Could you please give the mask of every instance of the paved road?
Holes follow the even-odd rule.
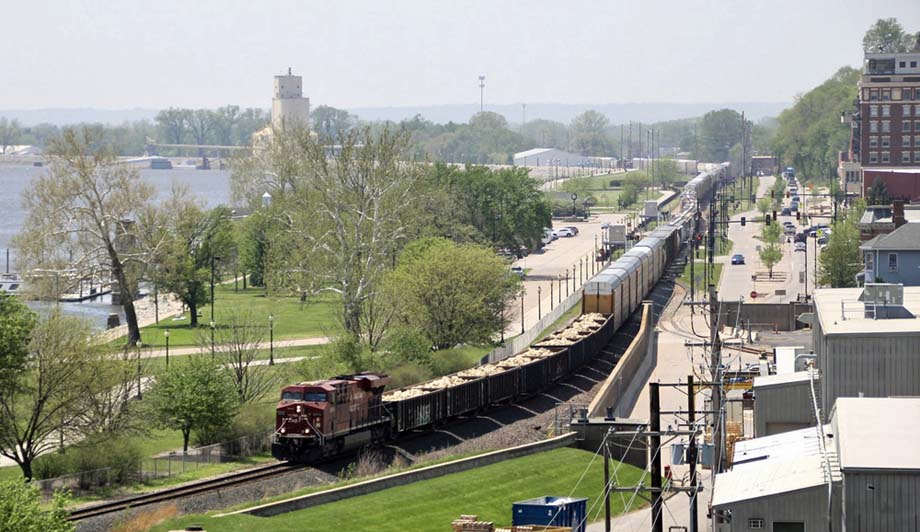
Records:
[[[744,228],[739,224],[730,224],[728,228],[729,240],[733,241],[733,248],[730,254],[716,259],[724,264],[722,276],[719,286],[719,295],[721,300],[737,300],[742,298],[749,303],[751,291],[757,291],[756,301],[774,303],[794,301],[805,292],[804,273],[807,269],[807,281],[808,295],[813,291],[815,280],[814,273],[816,261],[816,251],[820,255],[820,247],[817,248],[815,239],[809,239],[806,252],[794,252],[794,244],[785,238],[782,243],[783,259],[773,268],[773,279],[769,279],[769,270],[760,262],[758,250],[761,243],[758,237],[763,223],[749,223]],[[776,179],[771,176],[761,178],[757,193],[758,197],[767,196]],[[779,215],[778,223],[789,221],[796,225],[796,230],[800,232],[807,222],[804,217],[800,223],[794,215],[788,216]],[[746,216],[749,220],[761,217],[758,211],[752,210],[732,216],[732,221],[740,221],[741,216]],[[730,261],[733,254],[742,254],[745,258],[745,265],[732,265]],[[783,198],[783,206],[789,206],[792,200]],[[820,202],[814,198],[803,197],[803,201]],[[753,275],[757,275],[757,281],[753,280]],[[802,205],[804,211],[808,203]]]

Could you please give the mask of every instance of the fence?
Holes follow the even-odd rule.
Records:
[[[215,464],[238,461],[259,454],[270,451],[271,447],[272,432],[248,435],[234,440],[191,449],[187,452],[171,452],[166,455],[143,459],[138,463],[132,463],[85,471],[34,482],[46,497],[61,489],[67,489],[74,493],[86,493],[176,476]]]

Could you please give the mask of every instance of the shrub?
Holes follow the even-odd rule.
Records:
[[[431,379],[433,376],[432,370],[427,366],[408,362],[399,365],[391,369],[389,373],[392,382],[387,387],[392,389],[410,385],[425,381]]]

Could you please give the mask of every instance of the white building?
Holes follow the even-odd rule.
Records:
[[[289,67],[287,74],[274,76],[274,90],[272,104],[271,124],[254,133],[252,138],[254,146],[264,146],[272,140],[273,130],[283,131],[286,127],[300,127],[309,129],[310,107],[310,98],[303,97],[302,76],[293,75]]]
[[[616,166],[616,159],[608,157],[598,157],[586,156],[570,152],[555,148],[535,148],[514,154],[513,159],[513,164],[519,166],[539,167],[544,166],[579,167],[584,166],[610,168]]]

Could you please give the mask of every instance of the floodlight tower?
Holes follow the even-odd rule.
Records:
[[[484,85],[485,76],[484,75],[480,75],[479,77],[478,75],[479,80],[480,94],[480,113],[482,113],[484,109],[483,102],[484,102],[483,97],[485,83]]]

